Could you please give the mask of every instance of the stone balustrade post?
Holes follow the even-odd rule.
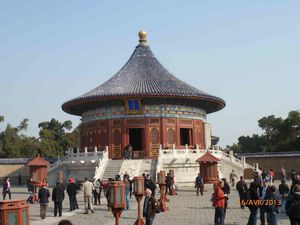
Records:
[[[241,157],[243,168],[247,167],[246,166],[246,161],[245,156],[243,156]]]
[[[188,145],[186,143],[185,148],[185,156],[187,159],[188,155]]]
[[[229,152],[230,161],[232,161],[230,162],[234,161],[234,157],[233,152],[231,149]]]
[[[86,146],[84,149],[84,153],[87,153],[88,151]]]
[[[76,155],[79,160],[80,157],[80,151],[78,147],[77,150]]]

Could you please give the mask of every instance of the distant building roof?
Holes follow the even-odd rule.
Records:
[[[80,115],[87,110],[95,108],[108,103],[108,101],[119,100],[130,98],[152,98],[164,100],[165,99],[182,99],[186,105],[192,104],[206,111],[206,113],[211,113],[222,109],[225,105],[225,101],[222,99],[206,93],[180,80],[170,73],[161,65],[152,52],[144,39],[144,41],[139,44],[125,65],[116,74],[103,84],[77,98],[71,100],[63,104],[62,108],[65,112],[76,115]]]
[[[1,165],[8,164],[26,164],[32,160],[32,158],[0,158],[0,165],[3,164]],[[53,163],[57,161],[57,158],[45,158],[45,160],[52,164]]]
[[[210,153],[208,152],[205,153],[205,154],[196,160],[196,162],[217,162],[221,160],[217,158]]]

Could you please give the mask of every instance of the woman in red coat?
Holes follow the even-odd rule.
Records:
[[[215,225],[224,225],[225,211],[224,213],[225,205],[225,199],[226,197],[222,189],[224,187],[224,183],[223,181],[219,181],[213,195],[213,202],[212,206],[215,207],[215,217],[214,221]]]

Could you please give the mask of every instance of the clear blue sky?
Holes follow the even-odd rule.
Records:
[[[257,126],[257,120],[266,115],[286,116],[290,110],[300,110],[300,1],[279,0],[219,1],[69,1],[21,1],[0,1],[0,115],[5,115],[5,122],[0,127],[2,131],[8,122],[16,126],[24,117],[29,119],[28,135],[38,135],[37,123],[55,118],[61,121],[72,120],[74,125],[79,124],[79,117],[67,114],[61,110],[61,104],[94,88],[108,79],[122,67],[130,56],[138,42],[137,32],[142,29],[148,31],[148,42],[159,61],[172,73],[182,80],[204,91],[222,98],[226,101],[227,105],[222,111],[207,115],[212,126],[214,135],[219,136],[221,146],[235,142],[239,136],[262,132]]]

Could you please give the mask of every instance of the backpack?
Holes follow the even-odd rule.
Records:
[[[160,213],[161,211],[160,206],[156,200],[155,198],[155,213]]]

